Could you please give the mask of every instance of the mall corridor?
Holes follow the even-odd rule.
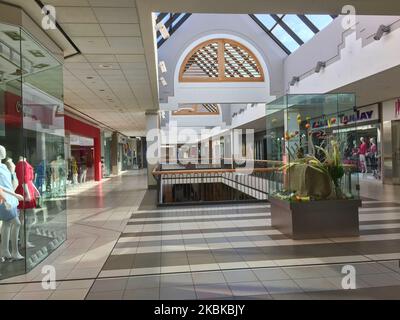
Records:
[[[67,240],[43,262],[27,274],[0,281],[0,299],[83,299],[99,274],[103,265],[111,252],[131,215],[137,208],[145,192],[147,176],[143,170],[129,171],[121,176],[105,179],[101,182],[90,182],[68,192],[67,206],[68,222],[68,231]],[[57,287],[55,291],[42,289],[41,282],[43,277],[41,273],[43,265],[53,265],[56,269]]]
[[[265,203],[203,207],[156,208],[153,204],[154,192],[145,190],[146,176],[145,171],[132,171],[121,176],[108,179],[100,183],[93,183],[69,195],[68,202],[68,240],[44,262],[28,274],[0,281],[0,299],[230,299],[235,298],[255,299],[370,298],[394,298],[400,291],[400,271],[398,263],[400,256],[400,203],[388,200],[382,201],[365,198],[360,214],[361,236],[356,238],[319,239],[293,241],[270,227],[269,205]],[[343,291],[341,285],[342,275],[341,271],[343,264],[352,264],[357,270],[357,290]],[[53,265],[57,271],[57,285],[55,290],[42,290],[42,265]]]

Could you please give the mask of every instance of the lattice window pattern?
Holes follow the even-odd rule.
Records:
[[[200,48],[194,53],[190,57],[187,61],[185,65],[183,74],[183,78],[218,78],[218,42],[212,42]]]
[[[214,39],[205,42],[197,46],[188,54],[181,67],[179,78],[180,82],[211,82],[224,81],[228,82],[237,81],[264,81],[264,76],[263,71],[259,62],[255,55],[247,48],[243,45],[235,41],[226,39]]]

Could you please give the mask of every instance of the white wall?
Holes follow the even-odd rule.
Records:
[[[377,17],[366,16],[357,18],[356,30],[345,30],[342,26],[342,17],[338,18],[307,43],[301,47],[285,60],[285,84],[290,94],[313,93],[326,93],[397,66],[400,65],[400,17]],[[383,36],[380,41],[372,40],[380,24],[392,25],[392,32]],[[314,69],[318,61],[327,61],[327,67],[319,73],[315,73]],[[293,76],[300,76],[301,81],[291,88],[288,84]]]
[[[283,61],[287,55],[248,15],[193,14],[158,50],[159,61],[166,61],[168,73],[162,75],[167,81],[168,85],[160,88],[160,108],[166,110],[176,109],[178,103],[242,103],[271,101],[274,97],[283,93]],[[253,82],[249,83],[178,83],[179,70],[181,63],[193,47],[202,42],[213,38],[226,38],[235,40],[244,44],[257,56],[264,70],[266,81],[262,83]]]

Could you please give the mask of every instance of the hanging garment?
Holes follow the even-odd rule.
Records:
[[[10,195],[4,193],[3,195],[5,198],[5,203],[0,204],[0,220],[4,221],[8,221],[14,219],[19,214],[17,209],[18,205],[18,199]],[[11,173],[5,164],[0,163],[0,188],[3,187],[7,189],[12,191],[13,187],[11,179]]]
[[[26,161],[19,161],[16,165],[16,173],[19,183],[19,184],[15,192],[23,196],[24,196],[25,200],[19,202],[18,209],[23,209],[36,208],[36,199],[37,193],[35,188],[33,184],[34,175],[34,171],[32,166]],[[26,184],[29,195],[29,201],[26,196],[23,184]]]

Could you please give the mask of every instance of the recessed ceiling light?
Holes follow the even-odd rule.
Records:
[[[102,68],[106,69],[111,68],[113,67],[110,65],[104,64],[100,64],[99,67]]]
[[[101,89],[98,91],[104,92],[105,90],[106,89]]]
[[[89,79],[93,79],[95,77],[91,76],[87,76],[86,78]]]

